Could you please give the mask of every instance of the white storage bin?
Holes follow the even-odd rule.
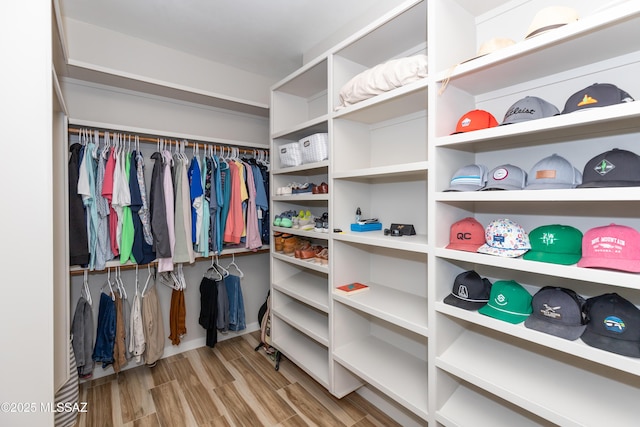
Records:
[[[301,139],[299,142],[302,159],[303,164],[318,162],[328,159],[328,133],[317,133]]]
[[[285,144],[280,147],[279,152],[281,167],[289,167],[301,165],[302,163],[301,151],[299,142],[295,142],[293,143]]]

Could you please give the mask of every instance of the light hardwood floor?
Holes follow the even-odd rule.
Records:
[[[219,342],[214,348],[203,347],[160,360],[154,369],[143,366],[123,371],[119,374],[101,378],[81,384],[79,401],[87,403],[87,412],[80,414],[76,427],[113,426],[139,427],[154,426],[235,426],[239,427],[270,426],[294,427],[299,426],[360,426],[400,426],[356,393],[337,399],[294,364],[283,357],[279,371],[275,371],[273,361],[262,351],[253,351],[259,340],[257,332]]]

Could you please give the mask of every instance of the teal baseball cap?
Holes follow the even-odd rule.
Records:
[[[509,281],[496,281],[492,286],[489,300],[486,305],[480,308],[478,312],[485,315],[514,324],[520,323],[526,320],[532,312],[532,296],[524,287],[515,281],[511,280]]]
[[[557,264],[568,265],[576,264],[581,259],[582,253],[582,245],[583,233],[579,230],[571,226],[556,224],[539,226],[529,232],[529,238],[531,249],[523,255],[523,259]]]

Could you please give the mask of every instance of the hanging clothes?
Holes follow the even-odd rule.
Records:
[[[153,261],[156,257],[151,245],[145,239],[142,220],[139,212],[143,209],[143,199],[142,195],[143,191],[139,184],[138,173],[138,162],[137,160],[138,154],[135,150],[131,155],[131,159],[130,178],[129,182],[131,198],[131,211],[133,230],[133,238],[131,260],[140,264],[147,264]]]
[[[218,299],[218,283],[219,281],[208,275],[204,275],[200,284],[200,299],[201,305],[199,319],[199,323],[206,331],[206,340],[205,342],[208,347],[214,347],[217,342],[217,313],[218,307],[217,303]]]
[[[182,154],[174,154],[175,174],[175,181],[174,185],[175,191],[175,222],[174,220],[175,234],[174,263],[191,263],[195,262],[195,255],[193,251],[193,247],[191,235],[191,205],[189,195],[189,185],[186,161],[182,158]]]
[[[217,306],[216,327],[220,333],[227,333],[229,329],[229,301],[226,287],[225,282],[227,275],[223,279],[216,282],[217,288]]]
[[[163,155],[159,152],[154,152],[151,157],[154,161],[150,186],[149,209],[150,216],[151,230],[153,237],[153,248],[158,258],[166,258],[171,257],[171,247],[169,235],[167,216],[167,209],[165,205],[164,182],[164,174]]]
[[[198,157],[194,156],[191,160],[188,170],[188,174],[191,214],[191,240],[192,244],[199,244],[200,233],[202,226],[202,200],[204,192],[203,190],[202,183],[200,163]]]
[[[105,173],[102,190],[102,196],[108,201],[109,207],[109,240],[112,253],[114,257],[119,255],[119,243],[117,237],[117,233],[118,215],[116,210],[113,206],[113,197],[114,183],[116,164],[116,150],[113,148],[109,150],[106,161],[105,169]]]
[[[241,286],[241,278],[238,276],[230,274],[224,278],[229,304],[229,324],[228,329],[232,331],[237,331],[244,330],[246,327],[245,313],[243,296]]]
[[[264,178],[259,166],[254,159],[253,163],[250,161],[252,173],[253,171],[254,184],[256,192],[255,197],[256,213],[260,238],[263,244],[267,244],[269,242],[267,234],[267,240],[264,239],[265,235],[263,229],[265,225],[264,220],[265,216],[268,211],[269,207],[267,192],[264,182]]]
[[[230,206],[231,192],[231,179],[230,177],[231,173],[229,163],[220,158],[219,168],[222,204],[219,203],[219,218],[218,245],[221,252],[224,240],[224,232],[226,228],[227,219]]]
[[[154,284],[143,293],[142,302],[142,317],[144,325],[144,337],[146,345],[144,356],[146,364],[153,365],[163,356],[165,337],[164,323],[160,303],[158,298],[154,274],[153,278]]]
[[[170,310],[170,333],[169,338],[172,342],[173,345],[180,345],[181,337],[187,333],[185,319],[186,321],[186,310],[184,298],[184,291],[174,289],[172,292]]]
[[[106,266],[106,262],[112,260],[114,257],[111,247],[109,229],[109,216],[110,210],[109,201],[103,195],[103,191],[105,178],[107,158],[110,152],[109,147],[105,147],[98,155],[98,163],[96,177],[96,187],[95,191],[96,197],[96,206],[98,217],[97,236],[97,240],[95,262],[95,270],[104,270]]]
[[[202,221],[197,248],[197,251],[204,257],[209,257],[210,248],[210,237],[211,217],[210,206],[211,184],[211,159],[205,155],[201,164],[201,179],[203,191],[202,200]]]
[[[80,297],[77,303],[72,322],[72,347],[75,357],[78,374],[81,378],[88,378],[92,376],[94,364],[92,358],[92,351],[94,343],[94,334],[93,313],[91,305],[84,297]]]
[[[96,164],[94,156],[96,148],[96,144],[89,140],[85,147],[82,161],[80,167],[78,183],[78,192],[82,197],[83,202],[85,209],[86,223],[88,239],[88,249],[90,254],[89,265],[90,270],[95,270],[95,255],[97,243],[97,233],[98,217],[95,199],[95,180]]]
[[[102,367],[104,368],[113,363],[113,351],[116,334],[116,319],[115,304],[111,296],[101,292],[99,305],[98,318],[98,323],[96,333],[96,339],[93,351],[92,358],[95,362],[102,362]]]
[[[113,366],[114,372],[119,373],[126,362],[126,357],[125,353],[126,349],[125,323],[123,313],[123,298],[119,295],[117,295],[115,301],[115,337],[113,347]]]
[[[147,197],[145,174],[144,172],[145,166],[143,154],[140,150],[134,151],[136,164],[136,177],[138,184],[142,204],[138,212],[142,225],[144,239],[147,244],[153,246],[153,238],[151,230],[151,225],[149,207]]]
[[[169,240],[170,255],[158,259],[158,271],[160,272],[173,271],[173,257],[175,249],[175,239],[174,202],[175,204],[172,176],[172,171],[173,159],[171,154],[168,150],[164,150],[162,153],[163,162],[162,189],[164,195],[165,207],[165,216],[167,227],[168,240]]]
[[[130,318],[129,341],[129,351],[137,363],[140,363],[146,348],[146,344],[143,319],[142,314],[142,308],[141,299],[136,287],[136,292],[134,296]]]
[[[236,162],[228,162],[229,168],[229,172],[225,179],[230,181],[230,196],[229,205],[223,237],[224,242],[235,244],[239,243],[244,231],[244,220],[242,211],[241,186],[240,172]]]
[[[70,146],[70,156],[68,166],[69,216],[69,233],[74,237],[69,242],[69,257],[70,265],[88,265],[90,256],[89,251],[88,234],[86,226],[84,204],[81,197],[78,193],[78,189],[79,171],[81,159],[82,146],[78,143],[75,143]]]
[[[122,222],[120,240],[120,262],[123,264],[130,260],[134,263],[137,263],[132,254],[134,235],[134,228],[131,207],[131,191],[130,187],[131,169],[131,154],[123,151],[121,155],[124,166],[122,183],[123,187],[122,188],[123,194],[126,194],[126,204],[122,204]]]
[[[258,222],[258,215],[256,201],[256,186],[252,166],[247,163],[243,163],[247,176],[246,183],[248,196],[246,214],[246,236],[245,247],[250,250],[256,250],[262,246],[262,242]]]

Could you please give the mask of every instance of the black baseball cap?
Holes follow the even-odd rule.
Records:
[[[626,150],[615,148],[598,155],[589,160],[584,167],[582,183],[576,187],[580,188],[618,187],[635,186],[640,186],[640,156],[633,152]]]
[[[578,339],[584,332],[586,328],[586,323],[583,314],[584,299],[571,289],[549,286],[540,289],[532,298],[532,313],[524,322],[525,327],[573,341]]]
[[[606,106],[635,101],[626,91],[625,91],[610,83],[596,83],[575,93],[568,98],[561,114],[565,114],[590,108]]]
[[[587,326],[581,338],[583,342],[593,347],[630,357],[640,357],[640,311],[634,304],[614,292],[590,298],[585,303],[585,313],[587,321]]]
[[[489,300],[492,284],[487,278],[481,278],[479,274],[473,270],[469,270],[459,274],[454,280],[452,293],[444,299],[444,303],[468,310],[477,310],[486,304]]]

